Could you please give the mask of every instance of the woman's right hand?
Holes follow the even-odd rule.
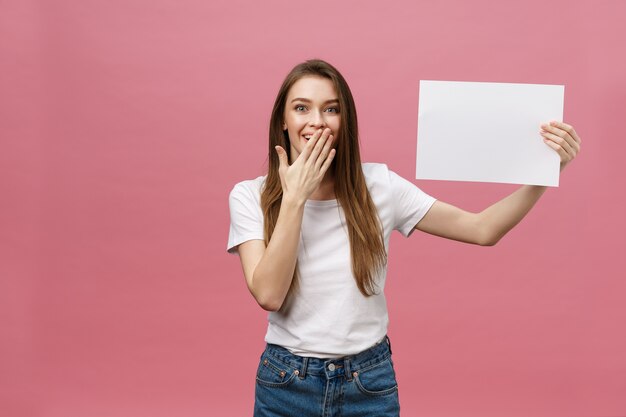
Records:
[[[335,149],[331,148],[334,138],[330,133],[330,129],[327,128],[322,131],[322,129],[318,129],[305,146],[302,152],[290,166],[286,151],[280,146],[275,147],[278,155],[280,164],[279,171],[284,198],[293,198],[299,202],[304,203],[314,191],[318,188],[336,153]]]

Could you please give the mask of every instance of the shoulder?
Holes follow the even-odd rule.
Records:
[[[403,177],[392,170],[385,163],[363,163],[362,166],[368,189],[372,195],[377,194],[387,195],[395,201],[400,197],[408,194],[423,193],[413,182]]]
[[[362,163],[362,169],[366,184],[369,192],[374,201],[377,205],[391,197],[390,171],[387,165],[382,163],[367,162],[369,163]]]
[[[386,185],[393,186],[403,185],[411,182],[406,179],[395,172],[383,163],[363,163],[362,167],[364,175],[368,184],[381,183],[385,183]]]
[[[254,179],[244,180],[239,182],[235,184],[231,191],[231,196],[233,193],[250,192],[260,192],[267,176],[260,176]]]
[[[380,186],[389,189],[390,187],[397,186],[398,180],[404,180],[384,163],[362,163],[362,168],[366,183],[370,189],[374,189]]]
[[[384,180],[388,181],[389,175],[390,170],[386,164],[382,163],[366,162],[368,163],[362,163],[362,170],[367,183],[371,182]]]
[[[233,201],[233,199],[240,200],[249,200],[260,201],[261,190],[265,181],[266,176],[260,176],[254,179],[246,180],[236,183],[230,192],[229,197],[230,200]]]

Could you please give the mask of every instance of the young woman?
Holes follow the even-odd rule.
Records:
[[[254,416],[399,416],[398,390],[387,332],[388,317],[384,292],[388,242],[393,229],[408,237],[416,229],[450,239],[481,245],[493,245],[524,217],[544,192],[546,187],[525,185],[507,197],[479,213],[470,213],[435,199],[381,164],[360,162],[357,117],[352,94],[342,75],[332,65],[320,60],[310,60],[294,67],[281,86],[272,111],[269,133],[269,167],[267,175],[236,184],[229,197],[231,218],[228,251],[239,254],[248,288],[261,307],[269,312],[266,346],[257,369]],[[560,154],[562,170],[580,151],[580,139],[572,127],[564,123],[552,122],[541,126],[544,142]]]

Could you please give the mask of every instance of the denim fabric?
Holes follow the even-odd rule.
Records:
[[[268,344],[261,356],[256,379],[254,417],[296,416],[301,417],[353,417],[360,416],[395,417],[399,416],[398,388],[393,365],[389,340],[386,336],[382,342],[369,349],[358,354],[337,359],[324,359],[296,356],[281,346]]]

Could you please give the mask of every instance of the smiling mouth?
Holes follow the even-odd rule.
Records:
[[[302,135],[303,138],[307,141],[309,141],[314,135],[315,134],[310,134],[308,135]],[[332,132],[331,135],[333,134]]]

